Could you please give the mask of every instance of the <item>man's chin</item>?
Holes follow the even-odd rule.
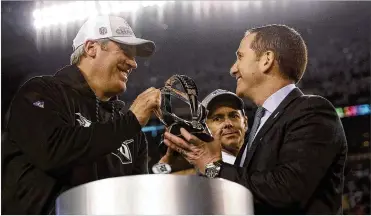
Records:
[[[117,89],[117,93],[120,94],[124,93],[125,91],[126,93],[127,88],[126,83],[122,82],[121,82]]]
[[[237,85],[236,90],[236,94],[237,96],[242,98],[243,96],[244,98],[244,91],[242,87],[238,87]]]
[[[238,146],[234,143],[223,143],[222,145],[223,149],[232,154],[236,156],[238,154],[239,150]]]
[[[121,86],[110,90],[110,95],[113,96],[118,96],[126,92],[126,85],[125,87]]]

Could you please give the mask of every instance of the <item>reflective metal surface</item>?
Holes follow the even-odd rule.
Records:
[[[240,214],[242,215],[253,214],[253,202],[251,193],[244,187],[236,183],[222,179],[208,179],[197,176],[182,176],[166,174],[161,174],[153,175],[142,175],[112,178],[96,181],[73,188],[61,194],[56,201],[56,214],[103,215],[121,215],[126,214],[145,215],[168,214],[172,215],[183,214],[206,214],[210,215],[231,214]]]

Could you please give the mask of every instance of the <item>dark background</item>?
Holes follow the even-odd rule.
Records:
[[[303,79],[298,85],[305,93],[322,95],[328,99],[337,107],[341,107],[364,104],[370,104],[370,70],[371,2],[278,1],[257,3],[251,2],[242,2],[234,3],[226,2],[207,4],[207,2],[199,3],[200,7],[196,7],[197,3],[187,2],[168,3],[160,9],[153,7],[142,8],[134,14],[120,13],[132,26],[137,36],[147,38],[156,42],[157,50],[154,56],[148,59],[139,58],[138,69],[130,76],[127,92],[121,96],[128,108],[138,94],[151,86],[161,87],[166,79],[175,73],[188,75],[194,79],[198,85],[201,98],[217,88],[235,91],[236,83],[228,72],[235,59],[235,52],[244,33],[249,28],[266,24],[277,23],[290,25],[299,31],[307,42],[309,53],[309,60],[307,69]],[[82,22],[75,22],[64,28],[56,27],[38,31],[33,27],[32,11],[43,3],[37,2],[7,2],[1,1],[1,75],[2,131],[11,99],[19,86],[31,77],[38,75],[52,75],[60,68],[69,63],[69,58],[72,51],[72,41]],[[348,166],[351,170],[346,179],[344,199],[344,209],[346,214],[370,214],[370,114],[366,115],[342,118],[349,146]],[[162,130],[147,133],[150,147],[151,165],[159,159],[158,145]],[[254,104],[245,99],[248,115]],[[148,125],[159,125],[158,120],[154,119]],[[209,7],[209,14],[204,10]]]

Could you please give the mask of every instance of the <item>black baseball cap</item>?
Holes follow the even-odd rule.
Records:
[[[216,100],[225,101],[230,101],[234,102],[241,111],[244,116],[245,114],[244,108],[244,104],[243,100],[234,93],[226,90],[220,89],[218,89],[208,94],[201,103],[208,111],[212,108],[209,106],[213,105]]]

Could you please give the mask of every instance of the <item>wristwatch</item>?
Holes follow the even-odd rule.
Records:
[[[214,178],[218,176],[221,168],[222,162],[222,160],[218,160],[218,161],[207,164],[206,163],[205,170],[205,176],[209,178]]]

